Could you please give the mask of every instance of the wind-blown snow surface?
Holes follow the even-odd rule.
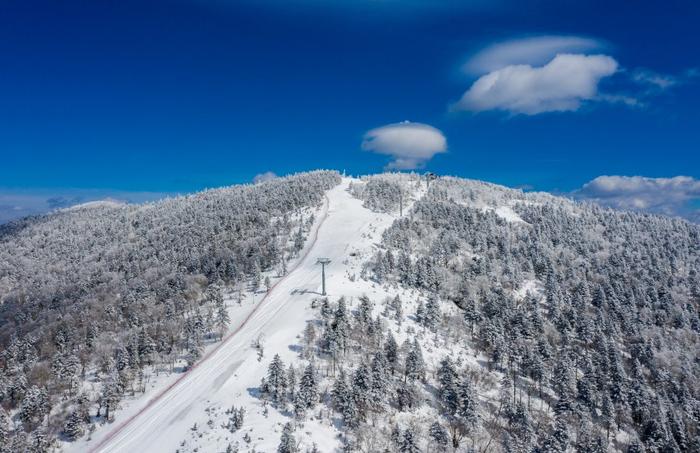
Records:
[[[162,386],[173,386],[159,397],[156,390],[130,405],[129,409],[119,412],[114,423],[98,428],[90,441],[82,440],[66,447],[70,451],[129,452],[141,451],[158,452],[191,451],[198,447],[200,451],[225,451],[228,444],[240,439],[246,431],[252,439],[248,447],[265,452],[276,451],[283,423],[290,419],[273,409],[264,412],[262,400],[256,397],[257,389],[272,357],[277,353],[287,363],[299,360],[295,347],[307,321],[314,318],[310,303],[321,291],[320,266],[315,263],[318,257],[326,257],[332,260],[326,271],[329,297],[342,296],[351,297],[376,291],[369,282],[352,278],[359,270],[363,255],[368,257],[372,248],[395,217],[387,214],[374,213],[362,207],[362,201],[352,197],[347,189],[351,179],[345,178],[342,184],[328,192],[327,216],[319,215],[316,240],[311,236],[299,262],[265,297],[243,325],[234,328],[234,334],[181,378],[170,379]],[[321,451],[334,451],[340,444],[335,427],[322,424],[310,416],[303,428],[294,433],[303,448],[316,444]],[[221,426],[229,417],[223,413],[233,405],[247,409],[243,428],[234,434]],[[263,338],[264,358],[258,362],[257,351],[250,345],[261,334]]]

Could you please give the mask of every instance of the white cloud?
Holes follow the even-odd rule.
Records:
[[[678,84],[678,78],[668,75],[664,75],[645,69],[636,69],[632,75],[632,80],[638,83],[648,85],[660,90],[664,90]]]
[[[602,43],[594,39],[574,36],[538,36],[529,38],[510,40],[492,45],[477,53],[463,66],[463,70],[469,74],[480,75],[498,70],[507,66],[518,65],[542,66],[552,60],[557,54],[590,52],[604,47]]]
[[[559,54],[546,65],[539,67],[528,65],[510,65],[493,71],[479,78],[453,107],[458,110],[480,111],[493,110],[502,110],[517,114],[532,115],[545,112],[558,111],[573,111],[578,109],[583,102],[596,99],[600,80],[617,72],[618,64],[614,59],[605,55],[593,55]]]
[[[445,152],[447,148],[446,138],[441,131],[429,125],[405,121],[401,123],[391,124],[370,130],[365,134],[362,144],[362,149],[380,154],[391,156],[393,160],[386,167],[390,169],[404,170],[420,168],[436,154]]]
[[[603,205],[621,209],[636,210],[675,216],[681,216],[696,221],[700,221],[700,209],[692,207],[692,203],[700,199],[700,181],[690,176],[679,176],[668,178],[653,178],[638,176],[600,176],[585,184],[578,190],[573,193],[574,198],[593,201]]]
[[[0,188],[0,224],[23,217],[45,213],[59,209],[67,208],[77,205],[95,205],[99,202],[120,203],[142,203],[156,200],[175,195],[175,193],[155,192],[138,192],[116,191],[105,189],[26,189],[28,190]]]
[[[459,101],[451,105],[451,109],[473,111],[499,110],[517,114],[533,115],[545,112],[578,110],[582,104],[594,102],[614,104],[635,108],[647,108],[650,99],[663,94],[679,85],[690,82],[700,73],[695,67],[676,75],[662,74],[646,68],[620,69],[617,61],[603,52],[610,47],[606,42],[592,38],[577,36],[543,35],[495,43],[476,53],[462,67],[462,71],[476,79]],[[599,82],[619,71],[621,75],[615,78],[613,92],[599,91]]]
[[[256,184],[275,179],[278,177],[274,172],[269,171],[255,175],[253,179],[253,183]]]

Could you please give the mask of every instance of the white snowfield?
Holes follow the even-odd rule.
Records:
[[[395,216],[370,212],[346,191],[351,178],[344,178],[341,184],[330,191],[299,260],[286,276],[280,279],[249,315],[235,326],[230,334],[188,372],[165,382],[162,388],[132,403],[127,410],[118,413],[115,422],[98,428],[89,441],[82,440],[66,446],[66,450],[98,452],[168,452],[201,451],[224,452],[228,444],[238,441],[242,452],[253,447],[260,452],[274,452],[278,444],[282,425],[290,419],[271,407],[264,413],[261,400],[255,394],[273,356],[279,354],[285,363],[299,362],[296,346],[307,321],[313,318],[309,302],[321,292],[321,268],[315,263],[319,257],[331,258],[326,270],[328,296],[336,299],[340,294],[351,297],[374,292],[372,286],[364,281],[350,281],[349,276],[359,272],[358,265],[380,239],[381,232],[391,224]],[[333,451],[341,445],[335,427],[324,424],[311,415],[302,428],[296,431],[295,436],[305,448],[315,442],[321,452]],[[233,434],[221,426],[228,417],[223,413],[233,405],[247,409],[242,430]],[[263,338],[264,358],[258,362],[257,351],[250,345],[261,334]],[[239,439],[247,432],[253,440],[247,446]]]

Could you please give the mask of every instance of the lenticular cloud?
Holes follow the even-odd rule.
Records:
[[[435,155],[446,151],[447,147],[446,139],[441,131],[429,125],[405,121],[401,123],[392,124],[373,129],[367,132],[362,143],[362,149],[380,154],[392,156],[393,160],[386,167],[390,169],[403,170],[420,168]]]
[[[604,55],[559,54],[544,66],[536,67],[525,64],[507,66],[484,75],[478,79],[454,106],[455,109],[479,112],[489,110],[500,110],[518,114],[534,115],[545,112],[578,110],[582,102],[595,99],[598,93],[598,85],[601,79],[615,73],[618,68],[617,62],[611,57]]]

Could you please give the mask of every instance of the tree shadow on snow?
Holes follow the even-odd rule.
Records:
[[[251,387],[246,389],[249,395],[254,398],[259,399],[261,399],[262,395],[261,391],[259,387]]]
[[[325,297],[324,295],[317,291],[312,290],[308,289],[302,289],[296,288],[290,292],[290,295],[297,295],[312,294]]]

